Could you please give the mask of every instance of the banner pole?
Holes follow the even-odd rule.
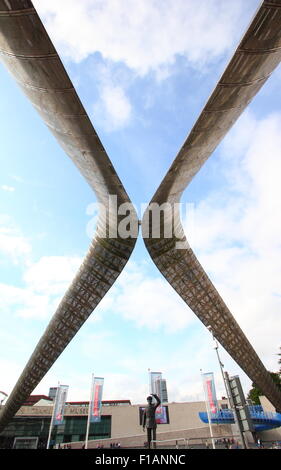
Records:
[[[91,387],[90,395],[90,399],[88,409],[88,415],[86,432],[85,441],[85,449],[89,448],[88,447],[88,442],[90,425],[91,407],[91,406],[93,402],[93,386],[94,374],[92,374]]]
[[[52,415],[49,429],[49,433],[47,443],[46,449],[49,449],[50,442],[52,429],[53,425],[55,410],[56,406],[56,402],[59,391],[60,384],[58,381],[58,386],[57,388],[54,402],[53,407]]]
[[[210,434],[212,445],[213,449],[216,449],[215,444],[213,436],[213,432],[212,428],[210,411],[208,399],[206,392],[205,383],[203,376],[202,370],[200,369],[201,370],[201,374],[203,385],[205,399],[205,403],[208,419]]]

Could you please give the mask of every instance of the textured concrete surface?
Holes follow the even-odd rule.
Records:
[[[8,399],[4,410],[0,416],[0,431],[4,427],[41,380],[107,292],[123,269],[131,254],[137,238],[138,224],[136,215],[132,210],[130,216],[136,228],[135,236],[124,239],[118,236],[109,238],[109,231],[114,232],[117,224],[125,217],[116,214],[115,208],[109,204],[109,195],[115,195],[117,211],[121,204],[130,202],[125,190],[113,167],[53,45],[31,1],[0,0],[0,58],[48,127],[66,153],[72,160],[94,191],[98,200],[106,210],[99,218],[95,235],[81,266],[44,333]]]
[[[211,326],[214,336],[250,378],[263,392],[279,411],[281,410],[281,395],[261,361],[191,249],[184,233],[178,210],[173,211],[173,203],[179,203],[183,192],[194,177],[244,110],[266,81],[279,63],[281,58],[281,0],[264,1],[261,5],[228,65],[182,147],[151,201],[150,205],[154,203],[162,204],[169,203],[172,209],[165,212],[167,226],[174,224],[178,234],[171,238],[165,238],[165,218],[161,220],[159,228],[160,238],[153,237],[149,215],[150,206],[144,214],[142,228],[146,246],[155,264],[166,279],[198,317],[207,326]],[[183,248],[178,250],[179,242]]]

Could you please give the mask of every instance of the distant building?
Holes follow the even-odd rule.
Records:
[[[52,401],[53,401],[49,396],[43,395],[31,395],[23,402],[22,406],[44,406],[53,405]]]
[[[164,403],[168,403],[168,397],[167,386],[166,379],[162,379],[161,381],[161,385],[162,401]]]
[[[164,403],[168,403],[168,396],[166,379],[159,378],[154,381],[154,386],[155,392],[161,399],[163,404]]]
[[[49,399],[50,397],[53,401],[55,399],[57,390],[57,387],[53,387],[49,388]]]

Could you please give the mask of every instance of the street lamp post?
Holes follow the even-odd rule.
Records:
[[[213,340],[215,345],[214,348],[216,351],[217,358],[219,363],[221,373],[227,396],[229,405],[230,408],[231,406],[231,401],[229,393],[228,388],[225,377],[223,368],[224,366],[224,365],[221,361],[219,354],[218,347],[219,349],[218,343],[216,339],[212,330],[211,326],[207,326],[207,328],[210,332],[212,335]]]
[[[246,445],[242,430],[241,429],[238,418],[236,409],[232,399],[231,396],[229,389],[229,380],[227,372],[224,372],[223,368],[224,366],[220,359],[218,348],[218,343],[216,339],[212,330],[211,326],[207,326],[207,328],[210,332],[212,335],[213,340],[215,345],[214,348],[216,351],[217,356],[222,376],[227,396],[229,405],[229,409],[233,411],[236,423],[243,448],[246,448]]]

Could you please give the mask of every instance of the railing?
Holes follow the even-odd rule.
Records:
[[[176,446],[174,447],[178,448],[177,444],[179,440],[180,441],[184,441],[185,445],[185,448],[188,448],[188,439],[184,438],[172,438],[174,439],[158,440],[152,440],[151,443],[161,443],[174,441],[176,442]]]
[[[203,437],[183,438],[177,438],[162,440],[152,440],[151,443],[155,443],[162,444],[166,442],[171,442],[175,441],[176,443],[175,448],[179,448],[178,445],[178,441],[184,441],[184,448],[188,449],[192,443],[191,441],[197,441],[193,443],[195,444],[193,445],[205,445],[206,447],[206,444],[211,442],[211,437],[209,436],[205,436]],[[236,438],[236,440],[239,436],[235,434],[231,434],[231,435],[216,436],[212,438],[217,441],[225,439],[231,439]],[[217,444],[221,444],[219,443],[217,442]]]

